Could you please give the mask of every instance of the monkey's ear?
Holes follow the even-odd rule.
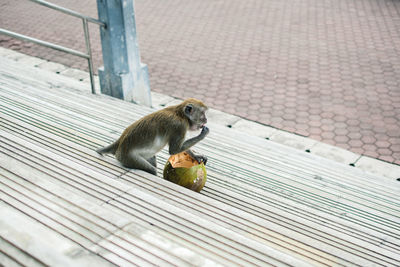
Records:
[[[185,114],[187,115],[191,115],[193,111],[193,105],[191,104],[189,104],[185,106]]]

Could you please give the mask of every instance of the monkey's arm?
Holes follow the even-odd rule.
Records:
[[[202,129],[201,133],[197,136],[187,140],[183,142],[182,141],[184,137],[182,136],[176,136],[172,138],[171,139],[169,143],[169,154],[174,155],[188,150],[194,145],[206,137],[206,136],[209,132],[208,128],[204,126]]]

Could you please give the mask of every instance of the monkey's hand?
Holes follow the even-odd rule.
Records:
[[[187,150],[186,152],[194,159],[198,162],[200,163],[203,162],[205,166],[206,164],[208,159],[207,158],[207,157],[201,154],[198,154],[194,152],[191,150]]]
[[[203,138],[207,136],[209,132],[209,128],[205,126],[204,125],[200,134],[200,136],[204,137]]]
[[[208,158],[206,156],[202,155],[198,154],[200,155],[195,155],[194,157],[196,161],[200,163],[203,162],[204,164],[205,165],[206,165]]]

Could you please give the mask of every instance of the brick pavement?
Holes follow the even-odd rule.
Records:
[[[354,152],[400,165],[400,2],[395,0],[253,0],[249,1],[229,0],[212,1],[176,0],[152,1],[136,0],[137,23],[142,61],[149,65],[152,90],[177,97],[195,96],[201,98],[211,106],[258,122],[344,148]],[[71,18],[27,1],[3,0],[0,4],[0,27],[26,34],[84,51],[83,31],[79,19]],[[0,45],[32,55],[83,69],[87,68],[85,60],[23,42],[0,36]],[[94,0],[52,0],[52,2],[96,17],[96,5]],[[91,25],[91,36],[96,67],[101,65],[100,44],[97,26]]]

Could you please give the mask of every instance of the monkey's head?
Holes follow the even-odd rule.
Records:
[[[204,127],[207,122],[207,119],[205,113],[207,111],[208,107],[201,101],[193,98],[190,98],[186,100],[181,104],[182,106],[184,115],[188,118],[189,124],[189,130],[195,131],[200,129]]]

